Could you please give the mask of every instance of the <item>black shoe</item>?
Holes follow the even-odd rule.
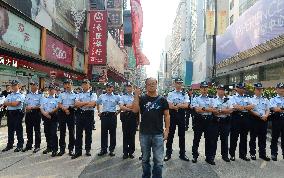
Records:
[[[58,155],[59,154],[55,151],[53,151],[51,155],[51,157],[54,157]]]
[[[259,158],[264,160],[265,161],[270,161],[270,157],[269,159],[266,155],[262,155],[260,156],[259,157]]]
[[[226,162],[230,162],[230,159],[227,157],[222,157],[222,159]]]
[[[129,158],[132,159],[134,159],[135,158],[133,154],[129,154]]]
[[[35,148],[33,151],[33,153],[36,153],[40,151],[40,148]]]
[[[256,160],[256,156],[255,155],[251,155],[251,160]]]
[[[24,149],[21,148],[18,148],[18,147],[13,151],[16,152],[20,152]]]
[[[192,163],[197,163],[197,158],[193,158],[192,161]]]
[[[186,126],[185,131],[188,131],[189,128],[187,127]]]
[[[21,151],[24,152],[25,152],[29,150],[32,150],[32,147],[26,147]]]
[[[91,156],[90,150],[87,150],[86,152],[86,156]]]
[[[63,156],[65,153],[65,151],[61,151],[56,155],[59,156]]]
[[[214,160],[210,159],[205,159],[206,162],[211,165],[215,165],[215,164]]]
[[[231,156],[230,159],[231,161],[235,161],[235,156]]]
[[[245,161],[250,161],[250,159],[245,156],[240,156],[239,158]]]
[[[47,153],[51,152],[51,149],[47,148],[47,149],[43,151],[43,154],[47,154]]]
[[[112,151],[111,153],[110,151],[109,156],[114,157],[115,155]]]
[[[76,154],[72,155],[71,159],[75,159],[83,155],[81,154],[83,153],[74,153]]]
[[[274,161],[277,161],[277,156],[275,155],[271,155],[271,159]]]
[[[127,153],[126,155],[125,153],[123,156],[123,159],[127,159],[128,157]]]
[[[141,155],[139,158],[139,160],[142,160],[143,156]]]
[[[11,150],[13,147],[8,146],[1,151],[4,152]]]
[[[186,155],[180,155],[179,158],[184,161],[187,161],[188,163],[189,159]]]
[[[67,155],[71,156],[74,156],[75,155],[72,150],[69,150],[69,154]]]
[[[167,161],[171,159],[171,155],[167,155],[164,157],[164,161]]]
[[[98,153],[98,156],[102,156],[108,153],[105,151],[100,151],[102,152]]]

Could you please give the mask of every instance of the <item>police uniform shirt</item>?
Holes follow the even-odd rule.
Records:
[[[251,104],[250,102],[250,98],[248,98],[248,97],[244,95],[242,96],[237,93],[237,94],[231,97],[231,101],[232,105],[234,105],[247,106]],[[249,112],[246,110],[242,110],[244,111],[240,111],[243,112]]]
[[[212,102],[210,98],[209,99],[208,95],[205,96],[201,95],[197,97],[194,97],[192,103],[192,107],[200,107],[204,108],[203,107],[207,108],[212,107]],[[207,113],[199,113],[202,115],[210,115],[213,113],[209,112],[205,112]]]
[[[42,104],[40,103],[43,95],[37,91],[34,93],[31,92],[27,94],[25,101],[26,106],[37,107],[38,107]]]
[[[188,94],[183,93],[182,91],[177,91],[175,90],[173,91],[168,94],[167,101],[174,104],[175,105],[183,103],[190,103],[190,100]]]
[[[278,94],[276,97],[270,99],[270,108],[276,108],[277,107],[284,108],[284,97],[279,96]],[[281,113],[284,113],[284,111],[283,109]]]
[[[265,98],[261,96],[259,97],[255,96],[252,98],[250,98],[250,102],[253,106],[254,104],[254,108],[253,111],[260,115],[261,118],[264,114],[265,116],[266,111],[270,109],[270,104],[268,100],[268,99]]]
[[[227,97],[223,96],[223,98],[222,98],[218,96],[217,97],[212,99],[212,104],[214,108],[221,109],[232,109],[233,107],[230,101],[230,100],[225,101],[225,98]],[[220,117],[224,118],[230,115],[228,114],[221,114],[223,115],[218,115],[218,117]]]
[[[97,101],[97,97],[96,93],[92,93],[90,90],[86,92],[82,92],[78,94],[77,95],[77,96],[75,100],[81,102],[93,102]],[[79,109],[86,110],[94,110],[94,108],[92,107],[86,107],[84,106]]]
[[[65,92],[59,94],[58,99],[59,103],[61,103],[65,108],[74,107],[75,99],[76,99],[76,95],[73,91],[69,92],[65,91]]]
[[[134,100],[134,96],[133,93],[129,94],[130,93],[126,93],[120,97],[120,99],[119,104],[123,105],[127,105],[132,104]]]
[[[25,101],[25,97],[24,95],[19,92],[21,91],[16,91],[18,92],[13,92],[7,96],[7,99],[6,97],[5,102],[12,102],[19,101],[20,103],[19,105],[15,107],[11,106],[9,106],[8,105],[7,110],[21,110],[23,109],[23,105]]]
[[[113,93],[109,94],[105,93],[107,94],[104,94],[100,95],[100,96],[97,101],[98,106],[99,105],[102,105],[103,107],[102,112],[116,112],[116,106],[119,104],[120,100],[120,96],[118,95],[114,95]]]
[[[41,101],[41,108],[46,112],[50,112],[54,110],[57,106],[59,101],[58,98],[55,97],[55,95],[51,96],[46,97],[48,98],[43,98]]]

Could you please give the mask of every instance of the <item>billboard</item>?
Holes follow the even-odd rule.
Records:
[[[226,59],[231,57],[239,53],[247,50],[257,46],[279,36],[284,34],[284,0],[259,0],[250,8],[241,15],[232,25],[228,27],[226,33],[217,37],[217,63],[219,63]]]
[[[48,34],[47,33],[46,40],[46,59],[48,60],[64,66],[72,66],[73,56],[73,48],[60,41],[52,36]]]
[[[84,28],[86,25],[86,5],[85,0],[3,0],[14,7],[36,22],[61,37],[65,40],[77,47],[83,49],[84,47]]]
[[[5,9],[0,6],[0,14],[2,14],[0,20],[1,27],[0,28],[0,43],[3,44],[7,44],[17,48],[19,48],[32,53],[39,55],[40,51],[41,30],[30,23],[22,19],[16,15]]]
[[[90,15],[89,36],[89,64],[101,65],[105,65],[106,64],[107,46],[107,11],[105,10],[93,10],[91,12],[90,10]]]

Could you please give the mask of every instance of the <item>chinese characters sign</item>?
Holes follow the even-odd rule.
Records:
[[[107,32],[107,11],[104,11],[97,10],[93,11],[90,11],[90,15],[89,38],[89,64],[101,65],[105,65],[106,63],[106,52]]]
[[[73,55],[72,56],[73,51],[72,47],[69,46],[60,41],[48,34],[47,33],[46,42],[46,58],[49,60],[54,62],[58,64],[67,65],[71,66],[72,65]]]
[[[3,26],[4,30],[1,30],[0,37],[0,42],[6,44],[10,45],[17,48],[39,55],[40,51],[41,30],[12,13],[1,7],[0,8],[0,13],[2,10],[2,13],[7,15],[4,15],[4,18],[0,18],[0,24],[8,24]]]

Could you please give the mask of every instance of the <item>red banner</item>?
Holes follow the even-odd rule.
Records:
[[[94,10],[90,11],[90,16],[89,37],[89,64],[101,65],[105,65],[107,61],[106,62],[107,52],[107,11],[105,10]]]
[[[58,40],[50,35],[47,34],[46,39],[46,56],[47,60],[54,62],[58,64],[62,64],[64,66],[69,65],[67,66],[72,66],[73,56],[73,51],[72,47],[69,46]]]
[[[141,34],[143,26],[143,13],[142,8],[140,2],[140,0],[132,0],[130,1],[131,9],[132,27],[132,37],[134,54],[136,59],[136,66],[143,65],[149,65],[150,63],[146,56],[142,53],[142,51],[140,47],[140,42]]]
[[[42,72],[47,74],[51,77],[52,76],[56,78],[69,78],[75,80],[80,80],[84,79],[84,76],[82,75],[70,74],[72,73],[67,72],[43,65],[36,63],[27,61],[4,55],[0,55],[0,65],[4,65],[13,67],[18,68],[25,68],[25,69],[37,71]]]

